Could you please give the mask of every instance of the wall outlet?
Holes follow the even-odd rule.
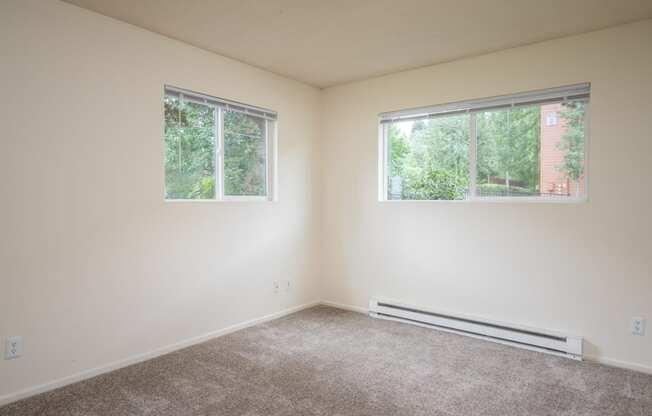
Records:
[[[276,281],[273,281],[273,285],[274,293],[278,293],[280,289],[280,282],[278,280],[274,280]]]
[[[644,318],[640,317],[633,317],[632,319],[631,326],[631,330],[632,334],[640,336],[644,336],[645,335],[646,325],[646,321]]]
[[[286,280],[285,283],[285,289],[286,291],[290,291],[291,287],[291,282],[290,280]]]
[[[5,343],[5,360],[16,359],[22,355],[23,345],[23,341],[22,337],[18,336],[11,336],[6,338]]]

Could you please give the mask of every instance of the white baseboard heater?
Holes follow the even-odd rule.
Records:
[[[475,317],[457,315],[439,312],[388,300],[372,299],[369,308],[369,312],[372,317],[403,322],[460,334],[527,349],[563,356],[577,360],[582,360],[582,337],[563,334],[551,331],[514,325]]]

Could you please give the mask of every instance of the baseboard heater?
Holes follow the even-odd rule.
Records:
[[[372,317],[403,322],[474,337],[527,349],[563,356],[577,360],[582,360],[582,337],[563,334],[550,331],[508,324],[475,317],[455,315],[426,309],[388,300],[371,299],[370,303],[369,312]]]

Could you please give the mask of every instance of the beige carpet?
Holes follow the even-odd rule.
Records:
[[[113,415],[245,415],[249,416],[300,415],[431,415],[435,416],[508,415],[619,415],[652,416],[652,376],[583,362],[579,362],[409,325],[373,319],[360,314],[323,307],[316,307],[272,322],[254,327],[145,362],[0,408],[0,416],[40,415]]]

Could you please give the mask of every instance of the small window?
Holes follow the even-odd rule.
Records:
[[[273,200],[272,178],[274,171],[274,156],[276,112],[166,86],[164,99],[165,137],[165,200]]]
[[[586,151],[589,84],[512,95],[380,114],[380,200],[471,200],[576,201],[586,197]]]

